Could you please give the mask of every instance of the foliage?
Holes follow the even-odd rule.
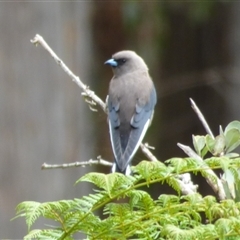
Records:
[[[98,173],[89,173],[79,179],[76,183],[89,182],[96,186],[92,193],[77,199],[42,203],[36,202],[22,202],[17,207],[17,217],[25,217],[29,232],[24,239],[74,239],[74,233],[84,233],[87,239],[182,239],[239,239],[240,233],[240,226],[239,177],[240,158],[237,154],[232,152],[240,143],[240,122],[234,121],[227,126],[224,131],[220,128],[219,136],[213,139],[210,135],[202,136],[193,136],[193,146],[199,157],[204,158],[204,164],[191,157],[185,158],[171,158],[164,163],[144,161],[132,168],[133,176],[127,176],[117,173],[106,174]],[[213,196],[202,196],[197,192],[183,196],[179,179],[179,175],[186,173],[200,173],[205,177],[210,177],[205,168],[212,169],[223,169],[222,180],[227,198],[221,201]],[[169,195],[162,193],[156,200],[147,192],[142,190],[144,186],[149,186],[154,183],[162,184],[166,183],[176,191],[176,195]],[[31,229],[33,225],[40,217],[51,220],[52,225],[43,229]]]

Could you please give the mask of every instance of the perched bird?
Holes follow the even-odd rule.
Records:
[[[149,75],[147,66],[141,57],[132,51],[126,50],[115,53],[111,58],[104,63],[112,67],[114,76],[111,80],[109,87],[109,91],[107,99],[108,115],[109,128],[111,143],[115,159],[115,162],[112,169],[112,172],[120,172],[129,175],[131,171],[129,166],[133,157],[140,145],[153,117],[154,109],[157,99],[154,85]]]

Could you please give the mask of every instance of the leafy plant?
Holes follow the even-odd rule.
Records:
[[[220,130],[221,140],[213,139],[208,136],[193,136],[193,145],[195,150],[201,157],[211,154],[209,158],[204,159],[204,164],[192,157],[184,158],[171,158],[164,163],[143,161],[133,168],[133,176],[127,176],[117,173],[106,174],[98,173],[89,173],[79,179],[76,183],[89,182],[95,186],[93,193],[78,199],[42,203],[36,202],[22,202],[17,207],[17,217],[25,217],[29,232],[24,239],[74,239],[74,233],[84,233],[87,239],[213,239],[239,239],[240,233],[240,205],[237,196],[239,196],[239,173],[240,161],[239,157],[232,158],[232,152],[240,143],[240,122],[234,121],[227,126],[224,131]],[[213,196],[207,196],[203,197],[196,191],[187,195],[182,195],[182,182],[178,179],[182,174],[191,173],[200,173],[205,177],[210,177],[215,183],[217,179],[206,171],[208,169],[222,169],[224,174],[221,180],[225,185],[226,198],[220,201]],[[162,193],[155,201],[148,192],[141,190],[145,186],[149,186],[154,183],[166,183],[176,191],[176,195],[169,195]],[[36,220],[41,217],[52,220],[54,225],[45,229],[31,229]],[[99,217],[101,212],[104,217]]]

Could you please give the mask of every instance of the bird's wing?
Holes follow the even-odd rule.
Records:
[[[115,102],[111,101],[111,98],[108,98],[108,103],[110,132],[111,142],[115,158],[117,164],[121,171],[124,171],[140,145],[150,123],[156,101],[156,93],[154,87],[147,102],[145,101],[141,102],[141,99],[136,103],[135,110],[132,118],[129,125],[130,129],[125,131],[125,126],[120,126],[120,122],[119,113],[120,107],[119,102]]]
[[[142,141],[151,122],[154,111],[154,107],[156,103],[157,100],[155,88],[153,88],[151,92],[150,97],[148,101],[144,103],[142,103],[140,98],[140,101],[136,104],[135,113],[131,120],[131,127],[132,127],[127,146],[124,153],[123,157],[125,160],[124,164],[124,168],[127,166],[139,147]]]
[[[108,117],[110,134],[111,142],[114,155],[115,159],[120,159],[123,153],[122,152],[120,137],[119,128],[120,127],[119,110],[120,107],[119,102],[113,102],[111,98],[109,96],[107,100],[108,110]]]

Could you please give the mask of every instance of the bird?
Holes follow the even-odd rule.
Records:
[[[119,172],[129,176],[132,173],[130,168],[132,159],[139,147],[153,118],[154,110],[157,100],[157,96],[154,84],[149,74],[149,71],[147,66],[143,59],[133,51],[129,50],[124,50],[113,54],[111,59],[107,60],[104,64],[110,65],[113,71],[113,76],[109,84],[108,95],[106,99],[106,103],[108,111],[108,119],[110,138],[115,160],[112,168],[112,172]]]

